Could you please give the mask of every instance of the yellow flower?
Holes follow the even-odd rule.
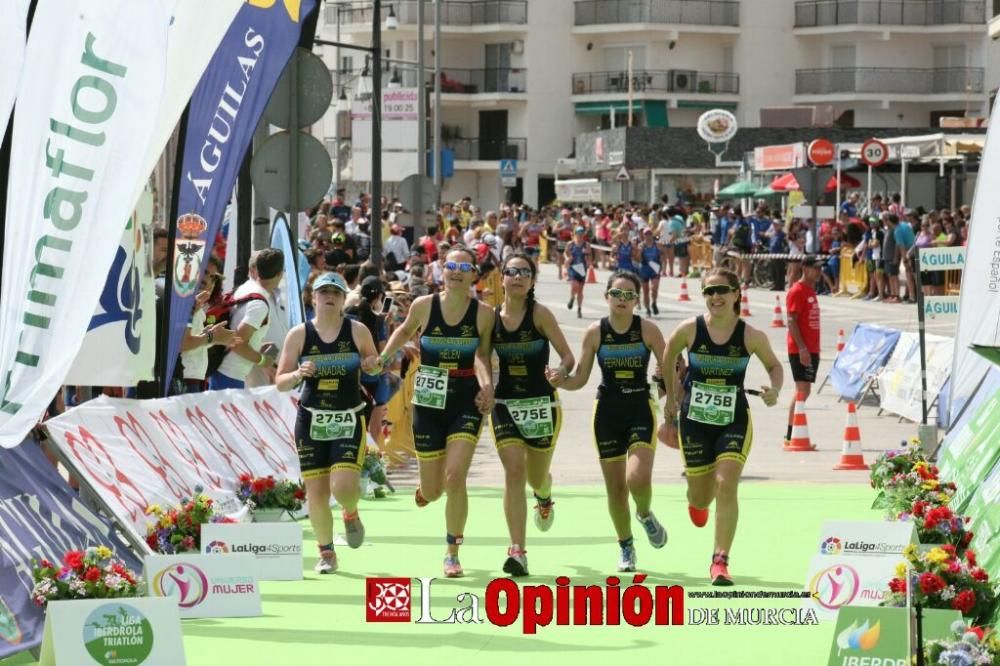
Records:
[[[906,558],[911,559],[917,554],[917,546],[914,544],[910,544],[905,547],[903,553]]]
[[[98,546],[96,550],[97,556],[102,559],[106,559],[112,557],[112,551],[105,546]]]
[[[160,518],[159,523],[160,527],[165,528],[170,527],[172,524],[170,517],[165,515]]]
[[[146,515],[156,514],[160,514],[162,511],[161,507],[157,504],[153,504],[148,507],[145,512]]]
[[[928,552],[925,556],[926,560],[934,564],[941,564],[949,559],[949,554],[939,547],[935,547]]]
[[[895,575],[897,578],[906,579],[907,566],[905,562],[901,562],[896,565],[895,570]]]
[[[936,480],[928,480],[921,485],[922,490],[936,490],[940,483]]]

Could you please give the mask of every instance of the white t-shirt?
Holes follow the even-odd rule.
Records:
[[[208,350],[210,346],[206,345],[181,353],[181,359],[183,366],[183,379],[204,380],[208,367]],[[202,335],[205,329],[206,313],[205,308],[199,308],[193,313],[191,321],[188,326],[192,335],[197,336]]]
[[[259,351],[265,339],[270,325],[270,310],[267,300],[254,300],[233,308],[229,328],[236,332],[243,323],[247,323],[256,329],[247,342],[253,350]],[[245,359],[231,350],[226,355],[219,369],[220,373],[234,380],[244,381],[255,365],[252,361]],[[234,294],[236,300],[247,296],[252,293],[258,293],[267,297],[267,293],[260,284],[253,280],[249,280],[238,288]]]

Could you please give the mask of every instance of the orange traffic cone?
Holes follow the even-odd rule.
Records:
[[[587,279],[587,284],[593,284],[597,283],[596,273],[593,267],[591,267],[588,272]]]
[[[741,308],[740,317],[748,317],[752,316],[749,307],[748,295],[745,289],[742,293],[741,304]]]
[[[866,470],[870,468],[865,464],[861,448],[861,441],[857,418],[855,402],[849,401],[841,458],[839,463],[832,469],[837,470]]]
[[[842,352],[845,347],[845,336],[844,329],[838,329],[838,334],[836,346],[836,351],[838,355]]]
[[[797,392],[792,425],[792,436],[791,440],[787,441],[784,447],[784,451],[795,452],[804,452],[815,451],[816,447],[811,443],[809,434],[803,393]]]
[[[678,298],[679,301],[691,301],[688,291],[688,289],[685,277],[682,277],[682,282],[680,288],[680,294]]]
[[[785,326],[781,305],[781,301],[780,296],[776,296],[776,305],[775,305],[773,318],[770,326],[773,328],[784,328]]]

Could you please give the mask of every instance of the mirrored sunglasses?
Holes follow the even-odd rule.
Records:
[[[472,272],[475,268],[473,264],[466,262],[459,262],[447,261],[444,266],[447,270],[453,271],[457,270],[464,273]]]
[[[624,290],[616,288],[612,288],[607,291],[608,296],[628,301],[636,300],[638,296],[637,292],[633,290]]]

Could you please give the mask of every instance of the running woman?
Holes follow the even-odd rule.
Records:
[[[420,482],[415,494],[416,504],[422,507],[446,494],[446,536],[447,550],[443,570],[447,577],[459,577],[464,574],[458,555],[468,514],[467,476],[484,417],[493,409],[493,389],[490,342],[494,326],[494,310],[469,296],[478,277],[473,252],[465,247],[454,247],[446,255],[442,293],[416,299],[411,306],[406,319],[392,334],[381,356],[383,366],[420,329],[420,365],[416,376],[413,403],[413,435],[418,458]]]
[[[365,530],[356,510],[360,495],[359,478],[366,451],[366,405],[360,393],[360,374],[378,373],[379,365],[376,348],[370,333],[363,324],[346,318],[343,312],[348,288],[341,275],[326,272],[313,283],[315,318],[295,327],[287,334],[277,371],[276,384],[279,391],[288,391],[303,384],[295,427],[296,444],[307,495],[309,518],[317,540],[320,557],[314,568],[317,574],[336,572],[338,566],[333,544],[333,521],[329,506],[330,489],[343,510],[346,539],[350,548],[359,548],[363,543]]]
[[[637,250],[640,262],[639,273],[642,283],[642,295],[647,316],[658,315],[659,311],[657,305],[659,282],[660,282],[661,260],[660,249],[655,243],[652,229],[647,227],[642,230],[642,241]]]
[[[535,497],[534,522],[539,531],[547,531],[553,523],[554,514],[551,496],[552,477],[549,471],[555,444],[562,422],[562,413],[554,386],[558,386],[569,374],[575,364],[574,356],[551,311],[535,301],[534,292],[537,270],[530,257],[522,253],[514,253],[501,266],[505,295],[504,302],[497,310],[492,344],[499,358],[499,376],[491,422],[498,453],[505,470],[504,511],[511,540],[503,570],[513,576],[528,576],[528,566],[525,552],[527,508],[525,482],[531,485]],[[548,368],[550,343],[560,357],[561,364],[555,369]]]
[[[763,387],[762,397],[767,407],[775,404],[783,382],[783,372],[765,333],[746,324],[740,317],[740,280],[734,272],[714,268],[703,280],[702,292],[706,300],[707,314],[685,320],[671,335],[662,362],[666,392],[665,421],[671,425],[678,413],[675,359],[686,349],[688,353],[688,369],[683,383],[684,395],[680,408],[679,431],[669,426],[668,438],[679,441],[685,464],[690,518],[697,528],[707,525],[711,502],[716,499],[715,541],[710,570],[711,584],[725,586],[734,584],[728,570],[728,559],[738,520],[738,483],[752,444],[752,423],[744,386],[746,371],[751,355],[756,355],[768,371],[771,387]]]
[[[650,544],[655,548],[661,548],[667,543],[667,533],[651,511],[652,491],[651,477],[655,452],[656,421],[647,376],[651,352],[658,359],[663,356],[664,342],[661,332],[654,323],[634,314],[641,286],[635,273],[617,270],[608,279],[606,295],[610,315],[591,325],[585,333],[579,366],[574,374],[561,383],[561,388],[577,391],[587,383],[596,358],[603,376],[598,390],[593,419],[594,437],[606,486],[609,512],[621,548],[618,570],[624,572],[635,571],[636,557],[630,524],[629,494],[636,504],[636,517],[646,531]]]
[[[588,272],[592,267],[592,263],[590,246],[585,239],[586,229],[582,226],[577,226],[574,231],[573,240],[567,246],[565,250],[565,261],[571,289],[571,296],[567,307],[572,310],[574,299],[577,303],[577,317],[582,319],[582,310],[583,292]]]
[[[629,237],[627,225],[622,224],[616,233],[615,238],[615,243],[613,247],[614,256],[616,257],[616,262],[615,269],[633,272],[636,271],[633,261],[634,246]]]

